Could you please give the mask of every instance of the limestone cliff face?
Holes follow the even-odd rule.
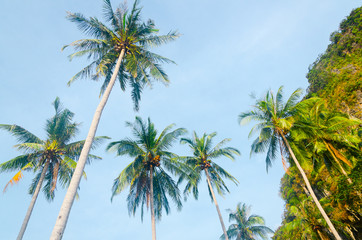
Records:
[[[307,78],[310,84],[307,97],[315,96],[322,97],[327,99],[331,107],[345,112],[362,120],[362,6],[352,11],[350,15],[346,19],[341,22],[339,30],[331,34],[330,38],[331,42],[325,53],[319,56],[317,60],[310,66]]]

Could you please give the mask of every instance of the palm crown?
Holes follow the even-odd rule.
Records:
[[[104,15],[105,19],[111,26],[107,26],[94,17],[88,19],[79,13],[68,13],[67,19],[77,24],[80,30],[95,38],[93,39],[81,39],[64,46],[63,49],[69,46],[75,47],[76,52],[70,55],[70,59],[77,57],[86,56],[93,61],[74,76],[68,83],[68,85],[78,78],[86,78],[90,77],[94,80],[98,80],[101,76],[105,76],[101,90],[101,94],[104,91],[110,81],[114,69],[121,52],[125,52],[123,62],[117,75],[122,90],[125,90],[127,83],[132,89],[132,96],[137,110],[139,98],[145,83],[151,84],[151,78],[155,79],[167,84],[169,80],[167,75],[160,66],[160,63],[174,63],[171,60],[149,51],[150,47],[161,45],[176,39],[179,36],[177,32],[172,31],[165,35],[157,36],[158,30],[152,20],[145,22],[141,22],[141,8],[137,7],[138,1],[135,1],[131,10],[124,5],[114,11],[109,0],[104,0]]]
[[[230,225],[227,231],[227,233],[230,239],[241,240],[255,240],[260,238],[263,239],[268,239],[267,237],[268,233],[275,233],[271,229],[265,226],[264,218],[258,215],[250,215],[251,207],[244,204],[238,203],[237,207],[235,211],[228,209],[229,213],[229,222],[233,221],[237,223],[235,223]],[[220,239],[225,239],[225,235],[221,235]]]
[[[143,122],[140,117],[136,117],[135,123],[127,122],[127,126],[132,128],[132,132],[136,140],[128,139],[110,143],[106,149],[117,152],[117,155],[126,155],[135,158],[121,173],[115,180],[112,189],[112,198],[123,190],[129,186],[130,188],[129,194],[127,199],[129,212],[135,214],[137,207],[141,206],[141,216],[143,216],[143,210],[144,206],[149,206],[150,197],[154,199],[154,209],[156,217],[160,218],[162,214],[162,207],[168,214],[170,210],[169,202],[167,199],[167,194],[175,203],[178,208],[182,207],[178,187],[167,171],[173,173],[180,174],[184,171],[181,163],[175,160],[176,155],[169,150],[173,143],[178,137],[187,131],[181,128],[171,131],[174,125],[169,125],[158,135],[157,131],[151,121]],[[154,197],[151,196],[150,182],[153,178]]]
[[[188,181],[185,188],[184,192],[185,194],[192,192],[195,198],[198,199],[198,185],[201,180],[203,170],[207,169],[210,175],[211,185],[216,188],[218,193],[222,195],[229,191],[223,179],[224,178],[228,179],[235,183],[239,182],[236,179],[220,166],[213,161],[213,160],[223,156],[227,157],[234,160],[234,155],[238,155],[240,154],[238,150],[234,148],[230,147],[224,147],[222,146],[231,140],[226,138],[214,146],[213,145],[212,139],[216,136],[216,132],[209,134],[204,133],[202,137],[199,137],[194,131],[192,139],[188,138],[181,138],[181,143],[189,145],[193,152],[193,156],[187,157],[182,158],[188,166],[190,166],[193,170],[189,177],[187,179]],[[186,177],[185,175],[181,175],[179,182],[182,182]]]
[[[46,140],[42,140],[38,137],[27,130],[17,125],[9,125],[1,124],[0,128],[6,130],[16,137],[20,143],[16,145],[17,149],[25,152],[25,154],[16,157],[0,165],[0,171],[20,171],[10,181],[11,184],[20,180],[22,176],[22,171],[27,170],[34,170],[37,174],[29,188],[29,193],[33,194],[36,187],[39,181],[41,173],[46,164],[48,164],[45,177],[46,182],[43,187],[43,191],[48,200],[54,199],[54,192],[58,179],[63,187],[69,183],[84,141],[70,142],[77,134],[79,124],[72,121],[74,114],[67,109],[63,109],[58,98],[54,102],[55,114],[52,118],[47,120],[45,129],[47,136]],[[100,158],[91,154],[87,160]],[[104,137],[96,138],[96,145]]]
[[[244,112],[239,115],[239,120],[240,124],[244,124],[252,120],[255,120],[259,122],[250,130],[249,137],[250,137],[257,131],[259,131],[259,135],[252,144],[251,149],[251,154],[264,152],[267,148],[266,163],[266,167],[267,171],[272,165],[272,161],[276,158],[278,147],[282,155],[283,164],[285,165],[283,154],[287,154],[283,141],[281,135],[287,134],[293,124],[294,120],[293,116],[295,115],[297,102],[302,93],[301,89],[295,90],[284,104],[283,99],[283,87],[280,87],[277,92],[276,96],[270,91],[268,91],[264,99],[257,100],[253,111]]]
[[[32,194],[32,198],[17,238],[19,240],[23,238],[26,229],[32,212],[39,193],[42,187],[46,197],[49,201],[53,199],[58,180],[63,187],[70,184],[71,178],[77,165],[76,160],[77,160],[85,141],[70,142],[75,136],[78,131],[78,124],[72,121],[74,114],[67,109],[63,109],[58,98],[53,103],[55,110],[55,114],[51,119],[47,120],[45,129],[47,134],[47,140],[42,140],[27,130],[17,125],[9,125],[1,124],[0,128],[8,131],[17,138],[20,143],[15,146],[25,153],[0,165],[0,172],[5,171],[19,170],[5,187],[4,192],[8,185],[18,182],[22,177],[22,171],[28,170],[32,170],[37,173],[30,186],[29,193]],[[93,146],[101,140],[107,137],[96,137]],[[89,163],[89,159],[100,158],[90,154],[86,159]],[[43,185],[44,179],[47,182]],[[76,188],[75,194],[78,193]]]

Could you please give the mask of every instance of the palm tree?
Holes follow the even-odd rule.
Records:
[[[267,169],[272,165],[272,160],[275,160],[278,145],[280,145],[281,151],[288,152],[301,174],[309,192],[322,215],[334,236],[337,240],[341,240],[341,238],[327,215],[318,200],[304,171],[300,165],[287,139],[290,130],[293,125],[297,101],[302,94],[302,90],[298,89],[292,93],[286,103],[283,103],[283,87],[280,87],[275,97],[271,91],[268,91],[264,99],[257,100],[253,111],[246,112],[239,114],[239,120],[241,124],[252,120],[258,121],[259,123],[253,127],[249,135],[250,137],[255,131],[259,130],[259,135],[252,144],[252,153],[259,153],[263,152],[267,149],[266,163]]]
[[[76,51],[69,58],[86,56],[94,59],[91,63],[74,76],[67,84],[71,84],[75,79],[91,77],[94,81],[104,76],[104,80],[101,90],[102,98],[96,110],[81,154],[78,163],[62,205],[54,228],[50,239],[61,239],[64,232],[69,215],[81,177],[90,148],[94,138],[101,115],[116,80],[120,82],[121,89],[125,90],[127,83],[132,87],[132,96],[137,110],[140,95],[145,84],[151,85],[151,79],[158,80],[166,84],[169,82],[168,76],[162,69],[160,63],[173,63],[173,61],[149,51],[149,47],[158,46],[176,39],[179,35],[175,32],[169,32],[167,35],[157,36],[158,30],[152,20],[145,22],[141,22],[141,8],[137,7],[139,1],[135,0],[132,9],[128,10],[125,5],[113,11],[110,0],[104,0],[104,13],[106,21],[110,23],[110,28],[95,18],[87,18],[78,13],[68,13],[68,19],[77,24],[80,30],[95,38],[92,39],[81,39],[63,47],[73,46]]]
[[[202,177],[202,172],[204,172],[207,180],[210,197],[215,204],[223,232],[228,240],[223,220],[213,189],[215,187],[219,195],[223,195],[229,191],[223,180],[225,178],[230,180],[237,184],[237,180],[220,166],[213,161],[215,159],[224,156],[234,160],[234,155],[240,155],[239,151],[235,148],[229,147],[222,148],[223,145],[232,139],[224,139],[213,147],[212,146],[212,139],[216,136],[216,132],[209,134],[204,133],[200,139],[195,131],[193,134],[193,139],[185,138],[181,138],[181,143],[189,145],[193,152],[193,156],[182,158],[188,166],[190,166],[193,170],[191,174],[189,174],[189,178],[184,191],[185,194],[192,192],[196,200],[198,197],[198,185]],[[179,183],[185,179],[186,175],[182,175],[179,179]]]
[[[345,164],[350,167],[352,167],[352,162],[345,156],[344,152],[353,153],[357,156],[361,154],[358,148],[358,144],[361,140],[358,136],[351,134],[351,129],[361,124],[361,121],[357,119],[351,119],[345,114],[337,112],[331,112],[323,99],[319,98],[310,98],[299,103],[296,107],[299,113],[296,118],[293,130],[291,133],[293,139],[303,145],[309,147],[313,153],[315,159],[322,159],[327,166],[337,165],[336,169],[342,173],[350,184],[352,183],[343,165]]]
[[[143,122],[140,117],[136,117],[135,123],[126,122],[126,125],[132,129],[135,140],[128,138],[120,141],[112,142],[108,145],[107,150],[112,151],[116,151],[119,156],[127,155],[135,159],[118,175],[114,182],[112,189],[112,198],[129,186],[130,190],[127,199],[129,213],[135,214],[137,208],[141,205],[141,216],[143,219],[143,210],[145,205],[151,209],[152,235],[152,240],[156,239],[155,215],[160,220],[163,208],[168,215],[170,209],[169,202],[167,198],[167,194],[174,202],[179,210],[182,206],[179,190],[176,184],[167,171],[176,174],[181,174],[185,172],[183,164],[177,161],[176,155],[169,151],[173,143],[178,137],[186,132],[182,127],[172,131],[173,124],[168,126],[158,135],[154,126],[149,117],[147,123]]]
[[[44,179],[46,182],[42,190],[48,200],[53,200],[54,196],[54,191],[59,180],[63,188],[68,185],[76,165],[76,161],[84,144],[84,141],[70,142],[78,132],[78,124],[72,121],[74,114],[67,109],[63,109],[58,98],[53,103],[55,110],[55,114],[51,119],[47,120],[45,129],[47,136],[47,140],[42,140],[38,137],[27,130],[17,125],[10,125],[0,124],[0,128],[9,132],[18,139],[19,144],[15,145],[17,149],[25,152],[25,154],[16,157],[4,163],[0,164],[0,172],[9,171],[18,171],[5,187],[4,192],[9,184],[17,183],[23,176],[22,172],[32,170],[37,173],[30,186],[28,194],[32,194],[32,199],[21,228],[17,238],[18,240],[22,239],[28,223]],[[93,155],[89,155],[87,161],[94,159],[101,159]],[[99,143],[104,137],[98,137],[94,143]]]
[[[259,239],[259,237],[263,239],[267,239],[268,233],[275,233],[270,228],[265,226],[264,218],[258,215],[250,215],[250,211],[251,207],[244,204],[238,203],[237,207],[235,211],[228,209],[229,213],[229,222],[233,221],[237,222],[231,225],[230,225],[227,231],[227,234],[230,239],[243,240],[254,240]],[[224,233],[219,239],[225,239]]]

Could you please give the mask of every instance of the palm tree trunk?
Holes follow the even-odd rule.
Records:
[[[48,170],[49,165],[49,161],[47,160],[43,168],[39,181],[35,190],[33,194],[32,199],[29,206],[25,217],[19,233],[17,239],[17,240],[21,240],[22,239],[26,229],[28,223],[33,210],[35,204],[39,193],[47,170]]]
[[[224,223],[222,217],[215,195],[212,187],[209,174],[207,168],[204,169],[206,174],[207,180],[213,199],[214,202],[218,213],[219,218],[224,234],[226,240],[229,240],[228,237]]]
[[[150,170],[150,201],[151,215],[152,233],[152,240],[156,240],[156,230],[155,217],[154,212],[155,214],[154,207],[154,202],[153,185],[153,168],[151,165]]]
[[[66,225],[75,196],[80,183],[81,178],[83,174],[84,169],[95,135],[101,116],[103,110],[106,104],[118,74],[123,57],[125,53],[125,49],[122,49],[117,61],[115,68],[109,83],[95,112],[88,134],[83,147],[75,170],[73,175],[63,202],[52,233],[50,239],[53,240],[58,240],[62,239],[62,238]]]
[[[326,238],[317,228],[317,232],[321,240],[325,240],[329,238]]]
[[[337,240],[342,240],[335,228],[319,202],[314,192],[306,175],[295,156],[293,151],[290,146],[289,143],[282,132],[279,132],[279,135],[283,137],[284,142],[287,147],[289,152],[292,157],[293,160],[301,174],[306,184],[308,190],[319,210],[326,222],[330,229],[330,230],[334,236]]]

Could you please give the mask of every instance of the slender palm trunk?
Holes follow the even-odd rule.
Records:
[[[43,168],[39,181],[35,190],[33,194],[32,199],[29,206],[25,217],[19,233],[17,239],[17,240],[21,240],[22,239],[26,229],[28,223],[33,210],[35,204],[39,193],[44,179],[49,166],[49,161],[46,161],[45,165]]]
[[[324,240],[329,239],[325,237],[322,233],[322,231],[321,233],[318,229],[317,232],[321,240]]]
[[[226,240],[229,240],[228,237],[224,223],[222,217],[217,201],[212,187],[210,178],[207,168],[204,169],[206,174],[207,180],[213,199],[214,202],[218,213],[219,218],[224,234]]]
[[[105,106],[110,94],[116,80],[125,51],[126,50],[122,49],[117,61],[115,68],[109,83],[95,112],[88,134],[83,147],[75,170],[73,175],[63,202],[52,233],[50,239],[53,240],[61,240],[65,229],[72,205],[83,173],[87,158],[93,142],[95,135],[101,116],[103,110]]]
[[[282,136],[283,139],[285,144],[286,145],[289,152],[292,157],[293,160],[301,174],[306,184],[308,190],[319,210],[326,222],[330,229],[330,230],[334,236],[337,240],[342,240],[335,228],[319,202],[314,192],[306,175],[295,156],[293,151],[290,146],[289,143],[285,137],[283,133],[279,132],[279,135]]]
[[[156,240],[156,230],[155,217],[154,212],[155,214],[154,207],[154,202],[153,185],[153,168],[151,165],[150,172],[150,201],[151,215],[152,233],[152,240]]]

